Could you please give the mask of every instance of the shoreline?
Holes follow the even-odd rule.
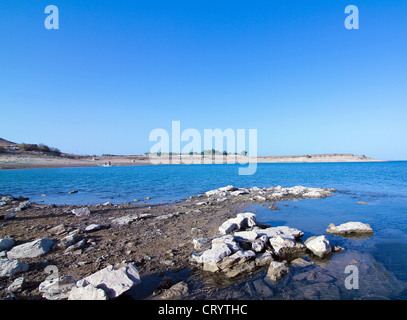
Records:
[[[31,155],[10,155],[4,154],[0,156],[0,170],[40,169],[53,168],[57,168],[102,167],[110,161],[112,167],[129,166],[161,165],[194,164],[230,164],[267,163],[360,163],[383,162],[388,162],[388,160],[379,160],[347,154],[328,154],[300,156],[260,156],[256,157],[240,156],[227,157],[225,156],[185,156],[168,158],[152,157],[149,159],[143,156],[120,156],[86,157],[68,158],[70,157],[59,157]]]
[[[170,299],[239,299],[240,290],[225,291],[219,296],[222,289],[249,279],[252,274],[266,273],[271,257],[276,261],[287,260],[293,277],[300,277],[305,270],[311,271],[310,279],[319,274],[309,289],[325,292],[327,278],[330,288],[336,288],[331,282],[336,272],[344,273],[341,264],[339,272],[335,269],[324,270],[330,259],[340,259],[339,262],[355,259],[361,263],[365,263],[363,254],[338,247],[323,259],[301,250],[301,260],[293,262],[287,257],[274,257],[275,246],[270,252],[266,247],[260,250],[255,259],[243,259],[224,274],[205,264],[201,266],[194,261],[199,256],[203,257],[211,242],[232,239],[245,234],[250,236],[253,230],[268,230],[269,226],[259,223],[255,224],[254,229],[230,233],[225,227],[229,221],[235,221],[237,216],[244,214],[253,217],[253,213],[246,213],[251,206],[256,205],[268,207],[271,213],[283,206],[285,201],[300,201],[304,199],[319,199],[334,196],[335,189],[297,187],[239,188],[227,186],[172,203],[153,205],[149,198],[140,204],[125,203],[114,205],[108,203],[84,206],[72,205],[47,205],[29,202],[25,199],[8,197],[0,207],[0,239],[12,238],[16,246],[41,239],[51,241],[54,245],[49,251],[34,257],[23,257],[18,259],[29,270],[10,276],[0,276],[0,299],[9,296],[8,288],[18,276],[24,276],[24,287],[13,295],[18,299],[67,299],[66,295],[52,293],[51,298],[38,289],[47,276],[45,272],[47,266],[56,267],[59,275],[78,281],[110,266],[134,265],[139,272],[142,285],[136,286],[122,298],[142,300],[147,299],[167,299],[173,285],[180,283],[179,274],[185,274],[180,278],[187,288],[182,297],[170,296]],[[284,278],[278,286],[258,280],[263,290],[282,290],[286,293]],[[296,238],[295,247],[303,248],[307,241]],[[294,290],[291,294],[292,299],[298,299],[298,293]],[[2,260],[9,257],[8,248],[3,254]],[[248,243],[239,242],[244,251]],[[9,213],[14,213],[14,217],[4,218]],[[279,295],[272,295],[271,299],[279,299]],[[284,226],[282,230],[290,230],[289,226]],[[369,265],[375,262],[367,260]],[[297,265],[298,261],[305,266]]]

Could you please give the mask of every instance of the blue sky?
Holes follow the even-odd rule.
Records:
[[[170,130],[172,120],[181,120],[181,130],[194,127],[203,134],[203,129],[258,129],[258,154],[265,155],[332,153],[352,153],[384,159],[407,159],[407,1],[379,1],[303,1],[299,0],[271,1],[179,1],[138,1],[39,1],[1,0],[0,5],[0,137],[17,142],[42,143],[59,148],[63,151],[84,154],[116,153],[121,154],[139,154],[148,151],[154,143],[148,140],[150,132],[158,127]],[[48,30],[44,27],[45,7],[51,3],[59,8],[60,30]],[[345,7],[350,4],[358,6],[360,15],[359,30],[348,30],[344,27]]]

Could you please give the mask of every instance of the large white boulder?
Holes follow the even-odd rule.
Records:
[[[8,250],[7,255],[8,259],[31,258],[39,257],[49,252],[52,248],[54,244],[53,240],[47,238],[43,238],[34,241],[15,246],[9,251]]]
[[[141,283],[140,276],[137,267],[131,263],[124,266],[119,269],[115,269],[113,265],[111,265],[83,279],[78,284],[77,282],[77,287],[87,287],[89,284],[96,288],[101,289],[105,292],[107,297],[110,299],[116,298],[122,294],[140,283]],[[93,290],[92,291],[95,295],[99,297],[99,294]],[[88,287],[85,291],[91,291]],[[80,294],[76,291],[77,296]]]
[[[365,224],[361,222],[349,222],[336,226],[332,223],[327,227],[329,228],[325,231],[330,234],[349,235],[355,235],[372,234],[373,230],[369,224]]]
[[[331,252],[331,246],[329,242],[324,235],[323,235],[316,237],[312,237],[306,240],[305,242],[305,246],[314,254],[322,258],[324,257]]]

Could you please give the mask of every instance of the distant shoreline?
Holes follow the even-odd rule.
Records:
[[[152,156],[152,157],[136,155],[135,156],[117,155],[96,157],[82,156],[51,156],[35,154],[0,154],[0,169],[4,170],[17,169],[33,169],[56,168],[85,167],[95,167],[108,165],[110,160],[111,166],[131,166],[154,165],[187,164],[230,164],[265,163],[319,163],[374,162],[387,162],[387,160],[379,160],[363,156],[359,156],[351,154],[323,154],[305,155],[283,156],[265,156],[251,157],[239,155],[225,156],[213,156],[187,155],[162,157]]]

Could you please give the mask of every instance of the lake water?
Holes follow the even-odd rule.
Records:
[[[277,203],[280,210],[271,212],[267,207],[255,206],[249,208],[258,215],[260,221],[276,225],[286,225],[303,230],[305,240],[308,236],[325,234],[325,230],[330,223],[339,224],[350,221],[360,221],[370,224],[375,232],[373,236],[363,239],[345,238],[327,234],[329,241],[345,248],[344,252],[333,255],[329,261],[319,261],[317,272],[329,272],[332,278],[315,285],[308,281],[300,281],[302,270],[294,271],[277,284],[263,283],[264,273],[255,273],[250,278],[225,285],[214,284],[214,296],[194,296],[198,298],[231,299],[252,298],[257,299],[314,298],[323,299],[376,298],[407,299],[407,162],[386,162],[378,163],[259,164],[255,175],[249,176],[238,176],[239,165],[181,165],[45,169],[0,171],[0,194],[23,195],[34,201],[59,204],[94,204],[106,202],[121,203],[151,197],[154,203],[174,201],[231,184],[237,187],[266,187],[280,185],[284,187],[299,185],[315,187],[337,188],[336,196],[324,199],[311,199]],[[344,287],[343,282],[347,275],[343,271],[343,265],[351,262],[360,265],[360,289],[349,290]],[[208,286],[212,280],[200,278],[196,280],[197,292],[200,284]],[[67,194],[72,190],[79,190],[74,194]],[[365,200],[366,205],[357,203]]]

